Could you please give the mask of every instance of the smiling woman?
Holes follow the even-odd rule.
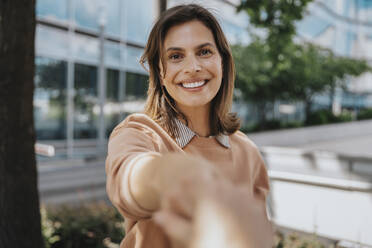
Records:
[[[242,133],[238,130],[240,122],[236,115],[230,112],[234,85],[234,66],[229,46],[220,26],[213,15],[206,9],[198,5],[191,4],[173,7],[162,14],[152,29],[141,62],[149,67],[149,82],[148,95],[144,114],[134,114],[129,116],[114,129],[110,136],[106,163],[107,181],[107,192],[112,202],[126,219],[126,236],[120,247],[190,247],[188,236],[192,234],[195,213],[201,200],[218,192],[223,192],[217,202],[231,202],[227,206],[238,209],[236,212],[246,213],[245,208],[250,208],[248,222],[241,225],[249,234],[243,232],[239,237],[254,237],[239,247],[249,247],[249,243],[256,247],[271,247],[271,227],[266,214],[266,198],[269,188],[267,172],[261,156],[256,146]],[[236,199],[231,195],[239,195]],[[234,194],[235,190],[241,194]]]

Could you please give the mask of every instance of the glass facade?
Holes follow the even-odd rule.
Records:
[[[68,19],[68,0],[57,0],[59,1],[51,0],[39,0],[37,1],[36,12],[37,16],[40,17],[50,19],[56,21],[61,21],[66,22]]]
[[[125,37],[128,41],[144,45],[146,41],[148,35],[155,18],[157,15],[156,10],[157,12],[157,1],[147,0],[138,0],[134,1],[125,1],[124,11],[125,15],[124,14],[125,22],[129,24],[126,26],[125,33]]]
[[[105,134],[107,138],[115,126],[125,117],[121,108],[121,99],[124,93],[119,91],[124,91],[123,87],[120,87],[120,73],[118,70],[108,69],[106,76],[106,100],[104,109],[105,117],[105,123],[106,125],[105,130]]]
[[[86,139],[97,138],[97,137],[99,106],[97,84],[97,68],[94,66],[90,66],[82,64],[75,64],[74,87],[74,139]]]
[[[133,100],[140,99],[144,99],[144,96],[145,98],[148,87],[148,76],[142,75],[137,73],[127,72],[126,75],[126,98],[128,101]]]
[[[105,1],[93,0],[74,0],[75,8],[75,12],[74,19],[78,27],[81,27],[86,29],[90,29],[94,31],[98,31],[99,27],[99,25],[98,21],[103,8],[103,3],[104,5]]]
[[[51,59],[40,57],[36,57],[35,83],[34,102],[34,111],[35,127],[38,140],[52,139],[57,140],[66,139],[66,101],[67,65],[65,61]]]
[[[35,124],[37,135],[37,140],[44,142],[63,144],[67,146],[74,146],[80,142],[89,142],[98,146],[102,132],[106,140],[113,128],[131,112],[143,110],[148,80],[147,72],[142,68],[138,62],[141,55],[151,27],[157,15],[158,0],[140,0],[136,1],[124,0],[62,0],[58,1],[46,0],[41,0],[37,2],[36,12],[37,16],[36,37],[36,61],[34,107]],[[103,65],[104,71],[104,77],[101,83],[99,71]],[[103,107],[103,122],[100,121],[101,115],[101,107]],[[100,28],[100,24],[104,24],[103,33]],[[103,35],[103,47],[100,39]]]

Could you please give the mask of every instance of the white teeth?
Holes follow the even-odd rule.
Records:
[[[205,81],[199,81],[201,82],[186,83],[182,83],[182,86],[186,88],[192,88],[199,87],[205,84]]]

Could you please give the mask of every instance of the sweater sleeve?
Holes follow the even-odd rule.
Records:
[[[124,217],[129,218],[133,220],[137,220],[151,216],[151,212],[141,207],[135,200],[132,195],[129,183],[132,169],[140,160],[149,156],[161,156],[156,150],[151,135],[145,130],[133,127],[129,127],[125,125],[120,125],[111,133],[108,145],[108,154],[106,160],[106,175],[107,177],[106,188],[109,198],[114,205]]]
[[[266,197],[269,191],[269,179],[267,169],[264,161],[262,157],[258,148],[255,149],[256,157],[256,161],[255,159],[256,164],[255,168],[254,179],[253,188],[254,186],[254,192],[256,196],[264,198],[266,201]]]

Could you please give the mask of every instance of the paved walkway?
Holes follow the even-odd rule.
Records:
[[[273,146],[288,147],[303,148],[313,150],[323,150],[335,152],[348,155],[359,156],[372,157],[372,120],[368,120],[364,121],[359,121],[348,123],[344,123],[327,125],[310,127],[275,131],[271,131],[259,133],[251,133],[247,136],[252,139],[258,146]]]

